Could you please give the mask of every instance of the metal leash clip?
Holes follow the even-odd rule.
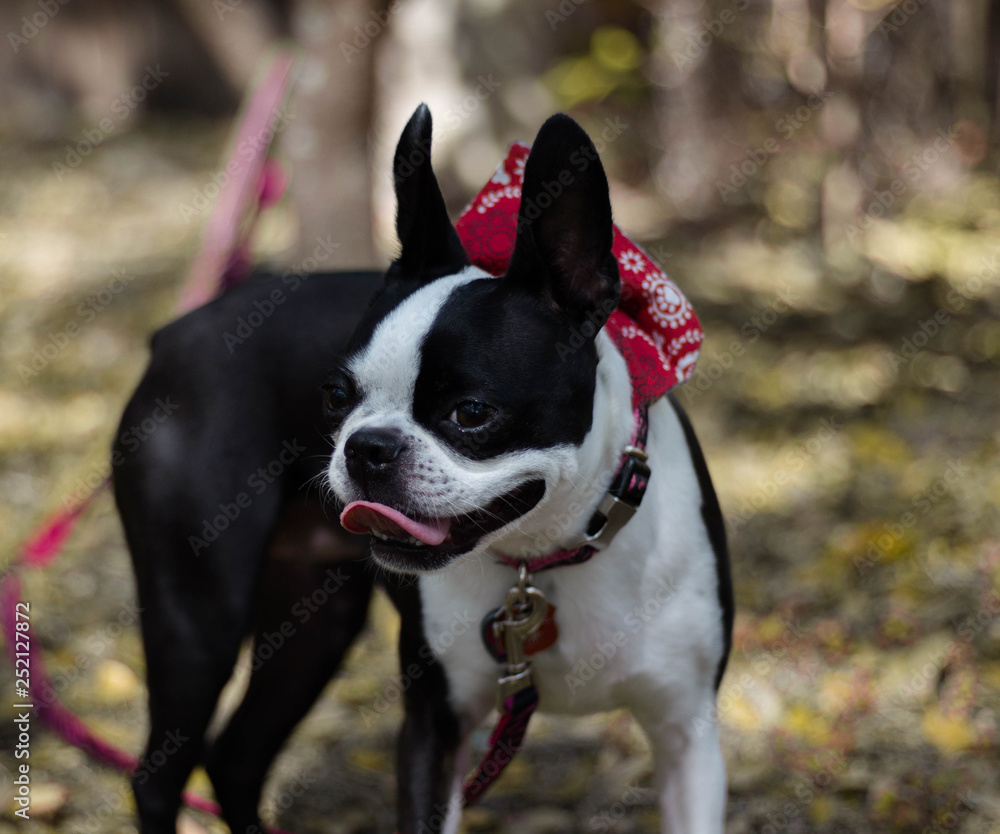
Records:
[[[492,623],[498,637],[502,637],[506,655],[506,671],[498,680],[497,708],[502,711],[507,700],[519,692],[532,686],[531,665],[524,654],[523,643],[528,636],[538,630],[545,618],[548,605],[544,594],[530,583],[530,578],[525,564],[521,562],[517,586],[509,589],[499,617]]]

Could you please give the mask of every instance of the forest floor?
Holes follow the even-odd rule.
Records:
[[[720,692],[718,717],[729,774],[728,834],[755,832],[942,832],[1000,834],[1000,466],[1000,323],[987,306],[999,296],[1000,185],[988,175],[937,201],[915,200],[904,215],[860,233],[850,251],[825,252],[818,229],[792,231],[748,213],[692,240],[668,239],[648,245],[695,304],[708,336],[696,377],[678,392],[700,434],[728,523],[738,609],[732,658]],[[60,149],[4,149],[0,202],[7,217],[0,244],[0,568],[45,513],[72,504],[109,471],[108,447],[121,410],[144,369],[150,332],[167,322],[206,215],[185,218],[180,210],[216,167],[225,133],[154,125],[96,149],[79,167],[56,173],[50,164]],[[138,754],[145,726],[143,667],[131,573],[119,521],[106,493],[87,513],[57,563],[23,573],[23,598],[31,603],[32,636],[42,647],[65,702],[103,736]],[[270,779],[266,800],[268,818],[293,832],[392,832],[394,799],[393,749],[400,713],[393,691],[395,615],[381,596],[346,668],[295,734]],[[466,813],[465,831],[526,833],[658,831],[648,747],[630,716],[618,713],[582,719],[536,718],[525,748],[480,807]],[[32,729],[33,814],[30,823],[14,817],[14,679],[8,664],[0,665],[0,832],[135,832],[127,779],[94,763],[36,723]],[[279,210],[261,227],[261,251],[280,249],[292,232]],[[201,813],[185,814],[184,833],[225,830]],[[208,779],[198,770],[191,787],[208,794]],[[296,783],[309,787],[290,803]]]

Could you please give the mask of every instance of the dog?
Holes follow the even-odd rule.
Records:
[[[422,104],[400,137],[394,160],[400,254],[384,275],[372,272],[302,275],[261,273],[154,334],[149,368],[124,412],[122,426],[140,422],[160,401],[169,400],[173,413],[138,448],[115,447],[114,490],[134,565],[147,667],[150,726],[144,761],[169,746],[170,754],[136,770],[133,785],[142,834],[174,832],[182,788],[193,766],[204,762],[226,821],[233,832],[259,832],[258,805],[267,771],[288,735],[314,702],[363,626],[373,585],[383,586],[401,615],[399,654],[402,668],[420,667],[407,691],[398,752],[398,830],[403,833],[458,830],[471,733],[490,713],[505,666],[486,650],[477,629],[449,630],[466,613],[495,611],[515,586],[543,596],[555,617],[559,638],[531,657],[530,678],[542,709],[576,715],[628,706],[650,739],[664,833],[709,834],[723,830],[727,780],[714,717],[715,697],[730,648],[733,605],[723,521],[702,453],[688,419],[672,396],[650,404],[644,449],[636,449],[632,386],[625,361],[602,327],[621,294],[607,179],[593,144],[573,119],[557,114],[541,127],[527,159],[513,253],[499,278],[472,264],[449,217],[430,162],[431,115]],[[210,744],[205,733],[245,637],[280,634],[297,602],[331,583],[337,582],[252,673],[246,694],[225,728]],[[609,488],[625,461],[648,467],[644,498],[595,539],[593,519],[618,516]],[[551,552],[580,553],[580,542],[592,542],[587,560],[521,576],[515,566],[536,564]],[[316,481],[333,493],[341,522],[308,489]],[[599,653],[604,660],[583,684],[580,661]],[[581,149],[592,163],[565,170]]]

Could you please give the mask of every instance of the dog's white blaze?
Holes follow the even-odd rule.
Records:
[[[415,385],[420,366],[421,347],[441,308],[455,289],[477,279],[490,278],[489,274],[479,268],[470,266],[455,275],[437,279],[413,293],[386,316],[377,326],[366,348],[350,362],[350,370],[364,387],[364,399],[360,410],[369,413],[384,413],[398,410],[406,414],[411,413]]]
[[[421,361],[421,347],[442,307],[456,289],[478,279],[492,277],[484,271],[472,266],[455,275],[437,279],[409,296],[378,324],[367,346],[348,365],[361,388],[362,399],[341,427],[328,471],[329,483],[343,501],[362,497],[347,473],[344,458],[344,445],[351,435],[363,428],[396,428],[402,432],[419,467],[408,482],[408,496],[413,506],[430,517],[454,516],[481,506],[475,503],[488,489],[475,489],[468,481],[490,479],[490,464],[477,464],[449,450],[413,419],[413,398]]]

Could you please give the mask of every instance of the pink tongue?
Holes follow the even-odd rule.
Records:
[[[448,518],[430,520],[425,522],[412,519],[392,508],[382,504],[363,501],[355,501],[348,504],[343,511],[340,518],[342,526],[349,532],[362,534],[374,529],[381,533],[396,538],[404,538],[409,535],[428,545],[439,545],[446,539],[452,523]]]

